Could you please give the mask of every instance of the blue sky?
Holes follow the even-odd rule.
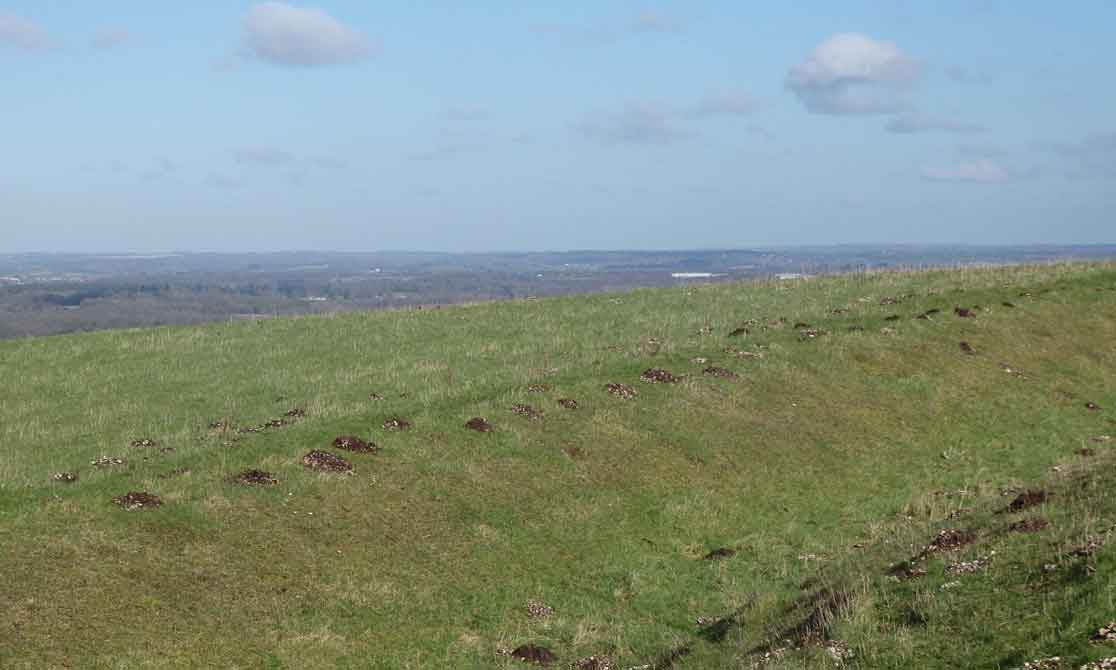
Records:
[[[789,3],[576,1],[375,3],[339,0],[300,3],[0,0],[0,252],[333,249],[513,250],[591,248],[659,248],[848,243],[1116,243],[1116,94],[1112,40],[1116,2],[1083,0],[1069,4],[1006,1]]]

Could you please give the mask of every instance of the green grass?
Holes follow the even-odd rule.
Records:
[[[508,668],[525,666],[499,652],[530,641],[551,648],[561,668],[592,654],[611,656],[617,669],[656,663],[673,649],[689,647],[675,668],[751,668],[761,648],[791,647],[769,668],[834,667],[826,651],[779,641],[816,607],[804,598],[823,590],[849,595],[823,634],[853,647],[852,668],[1016,667],[1030,659],[1061,654],[1071,665],[1116,652],[1087,642],[1089,633],[1116,616],[1116,557],[1110,544],[1086,559],[1068,552],[1116,523],[1116,457],[1089,437],[1116,432],[1116,265],[1112,264],[1057,265],[831,277],[801,282],[734,284],[468,306],[86,334],[0,343],[0,668]],[[948,525],[977,529],[981,540],[955,557],[931,557],[925,578],[898,583],[885,574]],[[1007,533],[1001,490],[1028,486],[1054,492],[1041,511],[1053,524],[1040,534]],[[301,456],[350,433],[381,445],[377,455],[352,455],[353,476],[314,474],[301,467]],[[233,437],[207,428],[217,418],[256,426],[297,406],[309,414],[293,426]],[[124,512],[110,499],[136,489],[162,496],[162,509]],[[244,488],[230,479],[247,467],[269,470],[281,483],[271,488]],[[972,575],[947,575],[945,564],[997,551],[989,568]],[[651,366],[686,376],[676,385],[643,384],[638,375]],[[739,373],[738,381],[702,376],[697,355]],[[632,384],[640,396],[624,401],[603,391],[610,381]],[[529,421],[508,411],[522,401],[546,411],[543,421]],[[472,416],[487,417],[497,431],[479,435],[461,427]],[[128,466],[97,470],[89,462],[103,455],[128,458]],[[805,342],[791,326],[801,320],[829,333]],[[415,423],[411,431],[386,432],[381,423],[396,414]],[[549,619],[527,618],[529,599],[554,607]],[[153,438],[173,453],[130,449],[137,438]],[[738,550],[726,561],[700,560],[719,546]],[[983,305],[975,320],[953,316],[956,306]],[[716,636],[695,623],[698,617],[724,620]],[[751,319],[751,335],[729,339],[725,334]],[[50,481],[61,470],[80,474],[74,485]],[[576,412],[557,406],[562,396],[579,400]],[[962,505],[973,510],[955,521],[944,517]],[[932,307],[943,311],[926,321],[911,318]],[[1098,452],[1088,460],[1073,454],[1087,444]],[[961,339],[977,348],[973,357],[958,350]]]

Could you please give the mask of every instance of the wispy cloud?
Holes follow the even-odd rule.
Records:
[[[903,96],[906,91],[922,77],[922,67],[892,42],[879,41],[858,33],[844,33],[831,36],[819,44],[804,61],[792,67],[786,76],[786,85],[801,101],[810,113],[837,115],[868,114],[891,114],[904,110],[907,106]]]
[[[119,47],[135,41],[136,36],[125,27],[117,26],[103,26],[97,30],[92,39],[90,44],[94,49],[103,50],[107,50]]]
[[[1034,145],[1037,150],[1056,156],[1067,163],[1067,175],[1074,178],[1107,178],[1116,177],[1116,132],[1092,133],[1078,141],[1066,142],[1039,142]]]
[[[574,126],[575,131],[587,139],[606,145],[633,144],[664,144],[688,138],[693,134],[678,124],[678,116],[665,106],[655,103],[630,103],[618,112],[599,112],[588,115]]]
[[[265,2],[252,6],[243,22],[243,43],[246,51],[264,61],[283,66],[320,66],[354,62],[370,57],[377,47],[366,34],[344,24],[320,9],[299,7],[281,2]]]
[[[558,22],[542,22],[531,25],[529,29],[536,34],[554,39],[565,46],[601,46],[615,43],[627,37],[643,34],[665,34],[680,33],[685,30],[685,24],[681,19],[655,10],[646,10],[627,20],[612,24],[592,25],[577,25]]]
[[[707,118],[723,116],[750,116],[760,107],[759,101],[746,92],[735,92],[731,93],[709,94],[686,112],[694,118]]]
[[[5,11],[0,10],[0,48],[5,46],[26,51],[40,51],[49,49],[56,45],[55,41],[45,28],[35,22]]]
[[[995,77],[991,73],[980,70],[973,69],[957,65],[953,65],[945,68],[945,73],[948,78],[958,83],[976,85],[990,85],[995,81]]]
[[[909,113],[894,118],[886,124],[886,130],[892,133],[903,134],[910,134],[932,132],[941,132],[963,134],[970,134],[986,132],[987,128],[979,124],[965,122],[929,116],[917,113]]]
[[[235,161],[239,164],[246,165],[266,165],[270,166],[286,164],[294,161],[294,156],[289,152],[273,147],[264,147],[242,147],[233,149],[232,153]]]
[[[950,166],[925,168],[922,172],[922,178],[929,181],[948,182],[963,182],[983,184],[995,184],[1007,182],[1010,178],[1009,173],[996,162],[990,159],[981,159],[972,161],[961,162]]]

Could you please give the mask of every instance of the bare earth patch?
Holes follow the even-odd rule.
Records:
[[[554,609],[539,601],[532,600],[527,603],[526,609],[528,618],[537,620],[546,619],[553,615]]]
[[[102,456],[91,461],[91,465],[101,468],[120,466],[126,465],[126,459],[115,457]]]
[[[702,560],[711,561],[730,558],[736,555],[737,551],[734,549],[725,547],[721,547],[711,551],[704,556]]]
[[[481,417],[476,417],[469,420],[465,423],[465,428],[479,432],[484,433],[492,432],[493,426],[485,419]]]
[[[146,438],[134,440],[129,444],[133,448],[142,449],[155,448],[159,446],[157,442],[153,440]]]
[[[1009,524],[1009,530],[1013,532],[1033,533],[1042,531],[1050,526],[1050,522],[1044,518],[1040,517],[1034,517]]]
[[[1089,637],[1090,641],[1095,643],[1110,644],[1116,644],[1116,621],[1112,621],[1100,628]]]
[[[975,534],[971,531],[956,529],[944,529],[939,531],[937,535],[926,548],[925,553],[946,552],[950,552],[959,550],[975,542],[977,538]]]
[[[722,367],[710,366],[703,370],[704,375],[727,379],[736,379],[740,376],[730,370]]]
[[[532,420],[541,420],[545,416],[543,412],[529,405],[523,404],[514,404],[510,411],[519,416]]]
[[[578,660],[574,664],[575,670],[613,670],[613,661],[607,656],[592,655]]]
[[[342,436],[334,439],[331,445],[335,448],[355,453],[374,453],[379,450],[377,445],[366,441],[356,436]]]
[[[386,430],[391,430],[395,431],[402,430],[407,430],[412,427],[412,423],[408,420],[397,417],[393,417],[386,420],[383,424],[383,428]]]
[[[570,410],[576,410],[579,408],[579,404],[576,400],[568,398],[562,398],[557,401],[559,405],[565,409]]]
[[[111,501],[127,511],[132,511],[147,508],[156,508],[163,504],[161,500],[158,496],[145,492],[130,492],[122,496],[114,497]]]
[[[305,455],[302,459],[303,465],[308,468],[320,472],[329,472],[348,473],[353,471],[353,467],[351,463],[340,457],[328,452],[317,450],[313,450]]]
[[[975,318],[976,316],[975,312],[969,308],[955,307],[954,312],[958,317],[963,318]]]
[[[959,343],[959,347],[962,352],[966,354],[971,355],[975,354],[976,352],[972,345],[966,341],[962,341]]]
[[[542,384],[532,384],[527,387],[527,391],[530,393],[544,393],[549,391],[549,386]]]
[[[256,469],[250,469],[237,474],[233,479],[238,483],[246,485],[270,486],[279,484],[277,479],[270,473]]]
[[[69,484],[78,481],[78,477],[77,473],[69,472],[61,472],[52,474],[51,479],[52,481]]]
[[[1004,513],[1011,512],[1018,512],[1046,502],[1048,496],[1046,492],[1042,490],[1028,490],[1018,495],[1003,511]]]
[[[556,656],[550,649],[532,644],[526,644],[518,647],[511,652],[511,656],[522,661],[547,666],[557,660]]]
[[[677,383],[680,379],[666,370],[658,369],[649,369],[640,374],[640,379],[645,382],[652,383]]]
[[[634,388],[629,385],[620,383],[610,383],[605,387],[608,392],[613,395],[625,399],[633,399],[639,394]]]

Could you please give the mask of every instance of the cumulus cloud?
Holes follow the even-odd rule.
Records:
[[[748,93],[740,92],[716,94],[706,96],[688,111],[689,115],[696,118],[705,118],[723,116],[747,116],[752,114],[759,108],[759,102]]]
[[[279,165],[289,163],[294,160],[294,156],[287,152],[277,148],[271,147],[240,147],[232,150],[234,160],[238,163],[244,165],[252,164],[259,165]]]
[[[299,7],[281,2],[265,2],[253,5],[243,22],[243,39],[246,50],[262,60],[282,66],[321,66],[359,61],[372,55],[376,47],[367,35],[347,26],[320,9]]]
[[[922,73],[920,65],[891,42],[879,41],[858,33],[843,33],[831,36],[819,44],[803,62],[791,67],[786,78],[786,85],[802,102],[810,113],[839,115],[862,114],[889,114],[901,111],[906,107],[902,94],[920,78]]]
[[[652,103],[631,103],[618,113],[593,113],[574,126],[575,130],[585,138],[607,145],[632,144],[664,144],[689,137],[690,133],[676,123],[677,115],[663,106]]]
[[[103,50],[111,49],[122,46],[135,40],[135,36],[126,28],[117,26],[104,26],[97,30],[91,41],[91,46],[96,49]]]
[[[928,116],[916,113],[898,116],[889,121],[885,128],[890,132],[901,134],[910,134],[930,132],[942,132],[964,134],[969,134],[986,132],[987,128],[982,125]]]
[[[54,46],[54,41],[48,32],[41,26],[34,22],[4,11],[0,11],[0,45],[28,51],[35,51],[48,49]]]
[[[962,162],[951,166],[927,168],[922,171],[922,178],[929,181],[954,182],[964,182],[986,184],[1006,183],[1010,177],[1008,172],[996,162],[989,159],[980,159],[972,161]]]

